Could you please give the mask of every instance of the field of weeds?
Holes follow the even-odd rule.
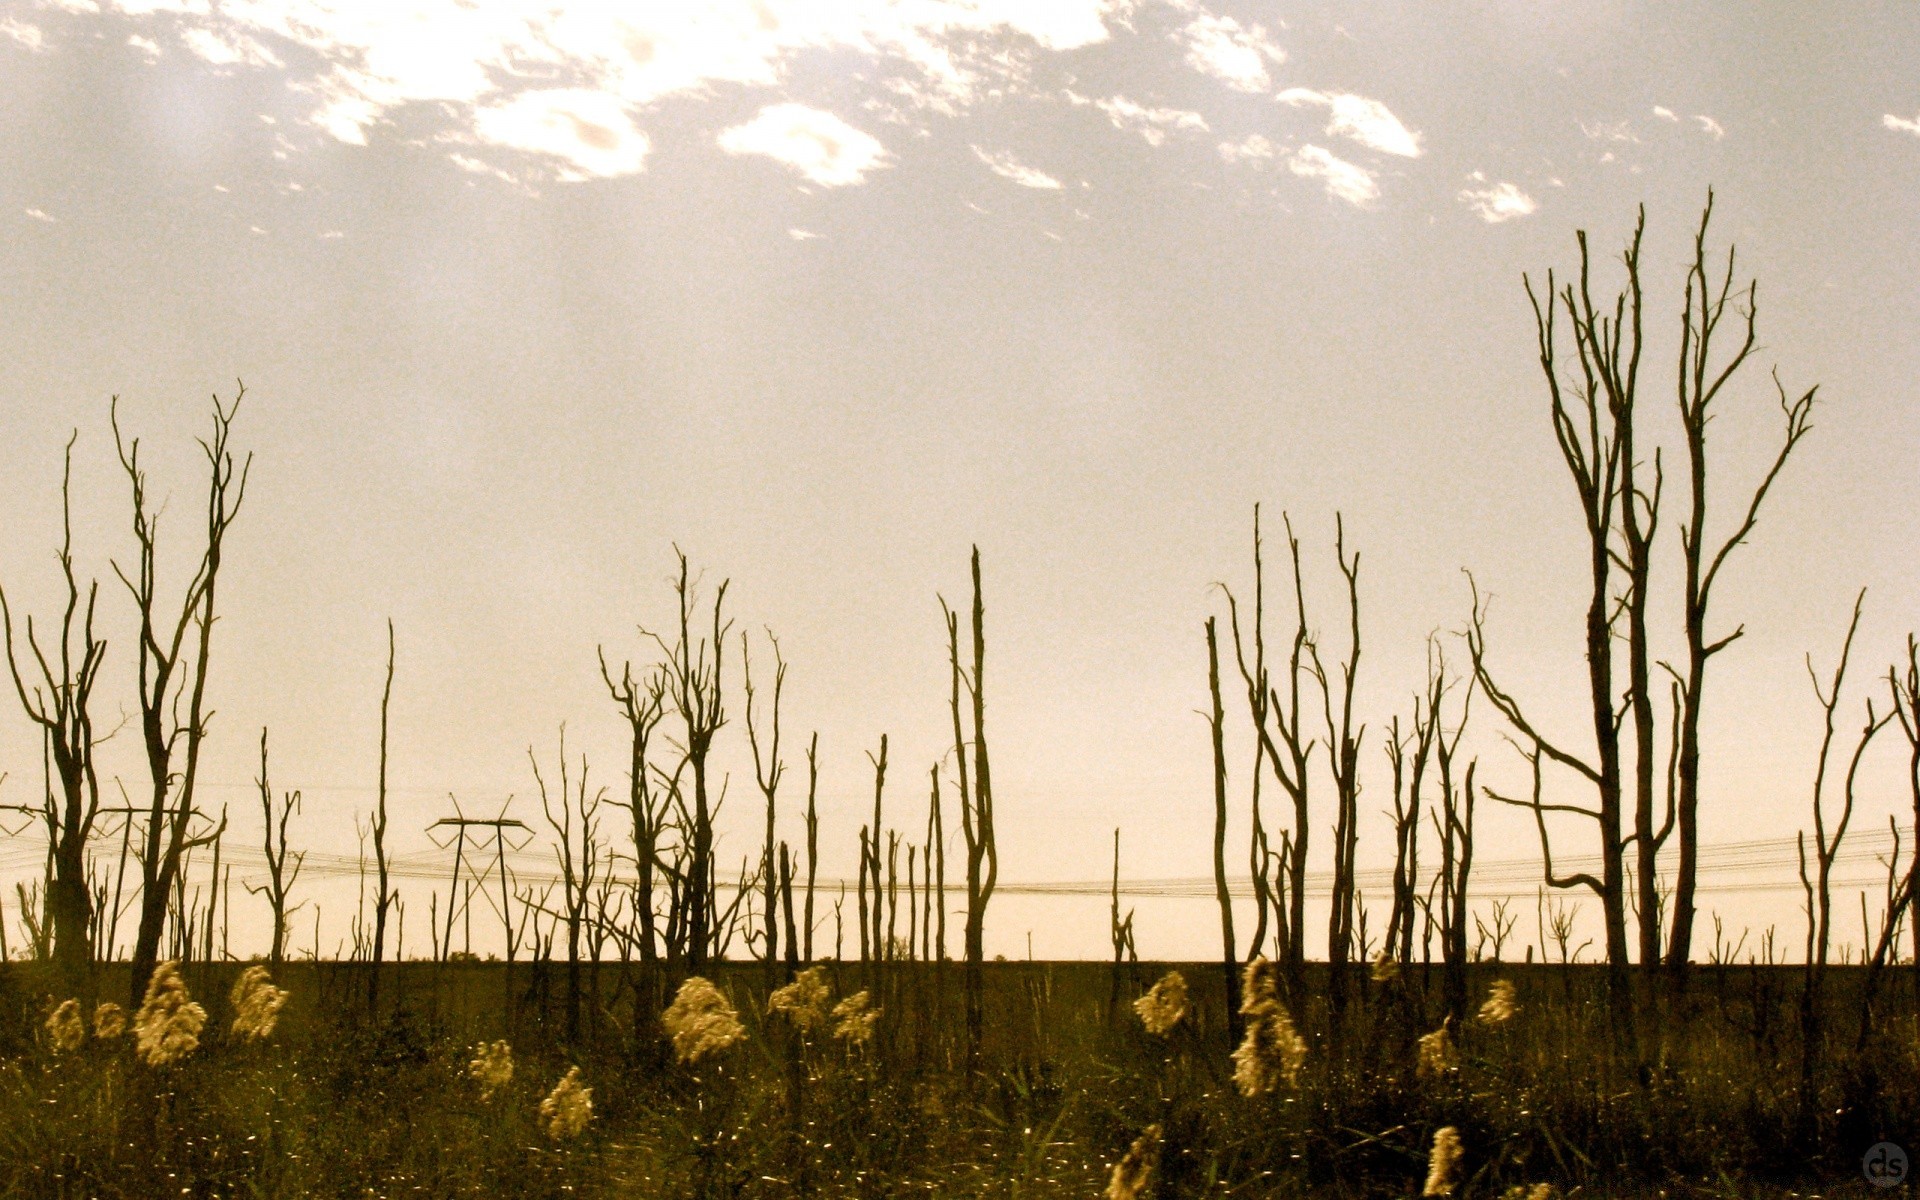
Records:
[[[988,968],[982,1042],[969,1054],[958,967],[827,965],[798,975],[734,965],[689,978],[637,967],[585,968],[574,989],[554,964],[390,965],[376,982],[364,966],[288,964],[275,981],[231,963],[164,971],[139,1010],[116,1010],[125,972],[99,967],[92,996],[64,1006],[45,967],[13,964],[0,973],[0,1194],[25,1197],[318,1196],[951,1197],[1868,1195],[1860,1158],[1880,1140],[1911,1146],[1920,1124],[1920,1050],[1909,979],[1893,981],[1888,1009],[1863,1029],[1849,1016],[1860,979],[1840,971],[1824,993],[1814,1055],[1803,1055],[1799,970],[1697,967],[1678,996],[1671,981],[1635,981],[1632,1003],[1607,1006],[1601,970],[1480,964],[1470,973],[1470,1017],[1445,1022],[1438,978],[1416,966],[1385,980],[1361,974],[1338,1015],[1318,973],[1291,1000],[1279,975],[1253,968],[1231,1023],[1219,966],[995,964]]]

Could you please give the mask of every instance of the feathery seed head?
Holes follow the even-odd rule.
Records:
[[[199,1038],[206,1022],[205,1010],[192,1000],[175,959],[157,965],[151,977],[142,1004],[134,1020],[138,1055],[148,1066],[156,1067],[167,1066],[192,1054],[199,1047]]]
[[[81,1015],[79,1002],[75,999],[68,999],[55,1008],[44,1024],[51,1050],[58,1055],[78,1050],[86,1041],[86,1030]]]
[[[1279,1003],[1280,968],[1278,964],[1270,961],[1263,956],[1257,956],[1246,965],[1243,973],[1240,1012],[1248,1016],[1267,1003]]]
[[[245,968],[230,992],[230,1003],[234,1013],[231,1029],[235,1037],[249,1041],[262,1041],[271,1035],[290,993],[273,985],[268,969],[260,964]]]
[[[1372,962],[1371,975],[1373,982],[1383,984],[1390,983],[1398,978],[1400,971],[1400,964],[1392,957],[1390,949],[1383,949]]]
[[[823,966],[814,966],[796,975],[792,982],[772,992],[768,1001],[768,1013],[783,1013],[801,1032],[810,1032],[826,1020],[831,993]]]
[[[1458,1054],[1450,1036],[1450,1019],[1446,1024],[1418,1039],[1418,1056],[1417,1073],[1422,1076],[1437,1076],[1454,1069],[1458,1064]]]
[[[93,1015],[94,1036],[101,1040],[111,1040],[121,1037],[126,1033],[128,1025],[126,1010],[116,1003],[108,1001],[98,1004]]]
[[[1457,1185],[1456,1177],[1463,1147],[1457,1128],[1448,1125],[1436,1131],[1430,1153],[1429,1170],[1422,1195],[1426,1197],[1443,1197],[1453,1195]]]
[[[1148,1033],[1158,1036],[1165,1036],[1186,1017],[1189,1010],[1188,984],[1179,971],[1169,971],[1155,983],[1147,993],[1135,1000],[1133,1006]]]
[[[855,1046],[866,1046],[871,1043],[877,1022],[883,1010],[871,1006],[869,993],[863,990],[841,1000],[832,1010],[831,1017],[834,1023],[833,1035]]]
[[[1159,1160],[1162,1144],[1162,1127],[1157,1123],[1147,1127],[1121,1160],[1113,1168],[1105,1195],[1105,1200],[1141,1200],[1148,1195]]]
[[[1501,979],[1493,982],[1490,986],[1488,998],[1478,1012],[1478,1021],[1488,1025],[1501,1025],[1512,1019],[1519,1009],[1514,986],[1510,980]]]
[[[581,1086],[579,1067],[571,1068],[539,1106],[540,1122],[543,1129],[553,1140],[567,1140],[580,1136],[592,1118],[592,1089]]]
[[[706,1055],[722,1051],[744,1039],[746,1031],[726,997],[707,979],[695,975],[686,980],[680,987],[673,1002],[662,1014],[662,1024],[673,1042],[677,1060],[682,1063],[696,1062]]]
[[[483,1042],[476,1047],[475,1056],[468,1064],[467,1074],[480,1084],[482,1102],[487,1101],[506,1087],[513,1077],[515,1066],[509,1043],[503,1039],[488,1043]]]
[[[1251,1098],[1272,1092],[1282,1084],[1296,1086],[1308,1052],[1308,1046],[1298,1031],[1272,985],[1270,972],[1262,972],[1259,978],[1250,966],[1246,979],[1251,1005],[1243,1002],[1241,1011],[1245,1019],[1245,1034],[1241,1045],[1232,1053],[1234,1083],[1242,1095]],[[1254,991],[1257,977],[1261,985],[1259,991]]]

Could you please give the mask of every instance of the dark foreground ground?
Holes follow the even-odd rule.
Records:
[[[1250,1099],[1236,1091],[1221,967],[1180,965],[1192,988],[1190,1015],[1163,1037],[1146,1032],[1130,1005],[1168,966],[1001,962],[986,966],[983,1041],[971,1067],[960,967],[827,965],[835,1000],[864,989],[882,1011],[865,1046],[765,1015],[765,996],[786,976],[739,964],[709,972],[738,1010],[746,1038],[691,1064],[678,1064],[658,1017],[681,975],[635,967],[582,968],[573,987],[564,964],[409,963],[373,975],[363,964],[287,964],[277,978],[293,994],[271,1038],[252,1044],[231,1035],[227,995],[239,964],[189,965],[184,978],[210,1016],[198,1050],[167,1068],[146,1066],[124,1036],[57,1054],[43,1022],[69,990],[125,1003],[124,966],[100,966],[90,985],[62,986],[42,964],[0,966],[0,1196],[1093,1197],[1104,1194],[1114,1165],[1150,1126],[1159,1126],[1158,1168],[1138,1196],[1414,1196],[1423,1190],[1435,1130],[1455,1127],[1463,1144],[1456,1197],[1494,1197],[1548,1183],[1562,1196],[1912,1195],[1868,1185],[1861,1164],[1876,1143],[1891,1142],[1920,1158],[1920,1028],[1910,967],[1883,975],[1868,1013],[1864,972],[1836,968],[1810,1004],[1799,968],[1697,967],[1686,980],[1636,979],[1612,1005],[1598,969],[1484,964],[1468,968],[1452,1066],[1422,1073],[1416,1039],[1440,1026],[1448,1008],[1442,972],[1414,967],[1384,985],[1357,971],[1337,1012],[1325,968],[1311,968],[1290,1004],[1309,1049],[1296,1083]],[[540,1101],[576,1065],[592,1099],[592,1119],[577,1137],[552,1137]],[[490,1098],[467,1070],[479,1041],[509,1041],[517,1069]],[[1514,983],[1520,1008],[1503,1024],[1473,1018],[1496,979]]]

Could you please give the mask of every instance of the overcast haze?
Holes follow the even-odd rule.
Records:
[[[1831,664],[1855,589],[1869,588],[1856,671],[1882,672],[1920,620],[1916,308],[1920,301],[1920,10],[1909,4],[1256,4],[1079,0],[584,5],[0,0],[0,580],[17,606],[52,615],[61,446],[73,429],[80,565],[106,579],[131,548],[106,411],[116,393],[184,539],[203,486],[194,460],[211,393],[249,388],[235,436],[257,459],[221,586],[207,801],[235,805],[237,838],[251,842],[255,739],[271,726],[277,785],[307,792],[298,837],[345,852],[372,792],[385,619],[398,626],[393,782],[408,851],[454,791],[473,810],[532,793],[527,746],[551,762],[559,724],[617,788],[622,736],[593,657],[644,653],[635,625],[668,619],[674,543],[728,593],[740,629],[776,631],[789,661],[788,740],[822,731],[823,873],[848,874],[870,782],[864,752],[891,734],[900,824],[917,826],[928,764],[946,747],[943,595],[964,599],[968,546],[981,545],[988,603],[989,707],[1005,881],[1103,879],[1116,824],[1129,877],[1203,876],[1211,839],[1203,619],[1222,608],[1213,581],[1247,583],[1252,505],[1293,515],[1322,625],[1335,632],[1334,513],[1362,553],[1364,717],[1378,731],[1421,684],[1427,634],[1463,625],[1469,569],[1491,595],[1492,652],[1517,691],[1571,738],[1580,726],[1583,549],[1575,501],[1551,439],[1521,273],[1572,266],[1577,227],[1610,259],[1648,206],[1648,419],[1677,454],[1670,382],[1685,248],[1709,185],[1719,196],[1714,233],[1760,281],[1762,354],[1713,430],[1724,498],[1746,486],[1778,435],[1768,367],[1793,391],[1820,384],[1814,427],[1716,598],[1717,624],[1749,634],[1720,660],[1708,706],[1704,842],[1786,837],[1803,822],[1817,718],[1801,656]],[[991,951],[1103,955],[1105,902],[1006,898],[988,918]],[[1142,955],[1199,955],[1218,943],[1199,904],[1140,900]],[[37,740],[11,700],[0,706],[0,801],[38,798]],[[103,584],[107,712],[134,709],[129,603]],[[742,730],[721,734],[733,780],[722,863],[758,851]],[[1734,926],[1797,921],[1790,891],[1703,895]],[[1873,830],[1907,803],[1891,758],[1876,759],[1859,826]],[[1529,819],[1484,808],[1486,858],[1534,855]],[[1383,853],[1387,780],[1370,741],[1362,860]],[[1514,786],[1525,769],[1480,711],[1484,779]],[[103,751],[112,772],[139,772],[130,733]],[[1671,589],[1679,559],[1668,524],[1655,568]],[[0,861],[30,872],[39,852],[18,838]],[[1789,881],[1786,858],[1751,878]]]

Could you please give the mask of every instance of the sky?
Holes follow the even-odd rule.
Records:
[[[1687,240],[1713,187],[1713,240],[1759,280],[1761,351],[1713,428],[1721,521],[1779,436],[1770,369],[1795,393],[1819,384],[1814,426],[1716,597],[1717,623],[1747,632],[1716,664],[1707,718],[1703,840],[1732,848],[1701,926],[1799,931],[1789,838],[1806,823],[1819,719],[1805,658],[1830,671],[1855,592],[1868,589],[1846,728],[1920,619],[1916,307],[1920,307],[1920,11],[1891,2],[1776,9],[1691,3],[1245,4],[1191,0],[821,0],[609,5],[439,0],[0,0],[1,584],[21,611],[56,612],[61,448],[72,434],[78,567],[102,580],[107,728],[133,710],[131,606],[111,573],[132,545],[107,414],[113,395],[170,507],[162,579],[180,585],[211,399],[247,387],[234,438],[255,460],[221,584],[203,807],[232,807],[231,857],[250,878],[259,730],[269,728],[275,788],[300,789],[326,953],[344,936],[354,885],[319,856],[351,855],[374,788],[387,619],[397,628],[390,777],[400,849],[424,872],[446,862],[424,830],[453,806],[539,817],[528,755],[587,754],[596,784],[622,789],[622,727],[599,679],[596,652],[639,660],[670,613],[675,546],[715,585],[763,663],[770,629],[788,660],[787,745],[821,733],[822,874],[851,875],[879,735],[890,736],[893,813],[919,828],[927,769],[947,745],[942,598],[964,601],[970,546],[983,554],[1003,881],[1034,885],[1105,880],[1117,826],[1126,880],[1203,880],[1212,840],[1203,622],[1249,582],[1252,506],[1263,504],[1276,579],[1283,510],[1300,533],[1314,626],[1341,645],[1335,516],[1362,557],[1363,865],[1382,863],[1389,795],[1379,732],[1421,686],[1430,634],[1460,663],[1470,571],[1485,595],[1496,669],[1551,729],[1579,737],[1583,566],[1577,507],[1551,435],[1522,276],[1572,266],[1579,228],[1609,265],[1646,205],[1649,427],[1678,456],[1672,377]],[[1106,955],[1106,897],[1007,893],[988,917],[992,952]],[[1893,734],[1868,757],[1847,880],[1873,891],[1887,815],[1910,811]],[[1528,816],[1483,804],[1480,858],[1533,924],[1538,847]],[[1133,896],[1142,955],[1197,958],[1219,945],[1208,900]],[[752,778],[736,693],[717,755],[730,779],[721,859],[758,853]],[[33,730],[0,705],[0,803],[32,804],[41,788]],[[1483,706],[1468,735],[1492,787],[1523,787],[1526,771]],[[136,739],[124,728],[100,750],[109,777],[138,778]],[[0,867],[32,873],[40,845],[31,831],[0,841]],[[1655,587],[1677,586],[1676,515],[1661,535]],[[1231,737],[1238,841],[1250,750]],[[1678,623],[1662,613],[1659,654],[1681,652]],[[799,792],[786,792],[782,834],[797,841]]]

